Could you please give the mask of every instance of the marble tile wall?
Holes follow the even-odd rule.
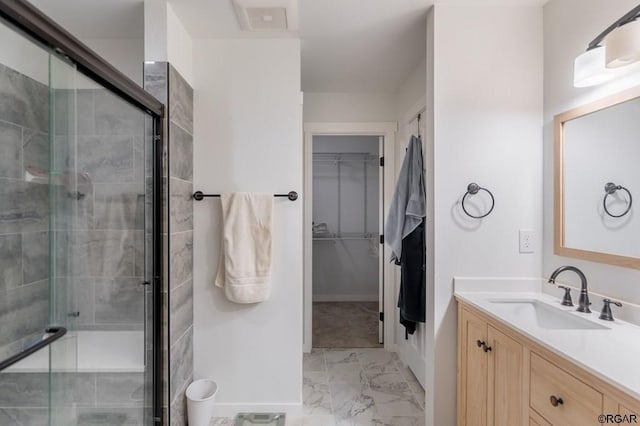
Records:
[[[167,62],[145,63],[145,88],[167,106],[167,136],[163,152],[164,157],[165,195],[164,209],[166,221],[164,225],[165,249],[165,279],[163,283],[163,290],[165,294],[164,327],[164,335],[167,349],[164,368],[167,375],[165,406],[169,417],[168,424],[179,426],[186,424],[186,404],[184,394],[187,386],[193,379],[193,199],[193,90],[180,74]]]
[[[143,373],[55,373],[50,376],[48,373],[3,373],[0,389],[0,424],[20,426],[49,426],[49,405],[50,397],[54,407],[51,415],[54,420],[53,424],[128,426],[143,426],[144,389],[143,384]]]
[[[63,243],[59,245],[60,249],[69,248],[71,263],[62,259],[58,264],[59,277],[66,278],[70,293],[77,295],[76,310],[81,313],[73,325],[76,330],[142,329],[144,325],[145,290],[141,283],[144,279],[145,251],[145,201],[152,197],[146,179],[150,172],[144,156],[151,146],[145,135],[145,117],[143,113],[105,89],[79,89],[74,92],[56,91],[55,96],[55,133],[61,136],[68,132],[67,125],[72,124],[78,142],[73,137],[57,139],[53,149],[64,157],[69,150],[68,158],[59,158],[61,166],[77,168],[79,198],[66,210],[57,211],[56,233]],[[65,118],[69,108],[77,110],[77,123]],[[77,147],[77,158],[72,157],[73,149]],[[76,96],[70,103],[68,96]]]
[[[26,180],[26,172],[36,175],[46,173],[48,169],[49,157],[48,130],[49,126],[49,92],[47,86],[12,69],[0,64],[0,360],[19,351],[37,335],[43,332],[48,323],[49,301],[49,191],[46,178],[44,184]],[[0,388],[3,379],[0,375]]]

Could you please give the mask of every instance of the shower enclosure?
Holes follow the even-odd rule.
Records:
[[[161,398],[160,280],[161,276],[161,154],[163,108],[161,104],[29,5],[17,0],[0,0],[0,257],[0,425],[151,425],[159,421]]]

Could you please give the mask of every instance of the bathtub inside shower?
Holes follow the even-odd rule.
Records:
[[[8,373],[35,373],[52,371],[57,372],[100,373],[143,373],[145,369],[145,362],[144,331],[76,331],[69,333],[51,345],[42,349],[5,370]]]

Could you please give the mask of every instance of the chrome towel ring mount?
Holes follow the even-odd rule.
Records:
[[[615,218],[619,218],[624,216],[630,212],[632,205],[633,198],[629,190],[623,186],[610,182],[605,185],[605,194],[603,200],[603,206],[605,213],[611,217]],[[610,212],[607,206],[607,198],[611,195],[615,194],[619,190],[626,191],[628,200],[627,208],[620,214],[614,214]]]
[[[470,183],[467,187],[467,192],[463,196],[461,201],[461,205],[463,210],[466,215],[472,218],[477,219],[481,219],[489,215],[493,210],[495,206],[495,199],[492,193],[487,189],[480,186],[476,183]],[[484,191],[490,196],[491,200],[491,206],[488,211],[484,214],[476,216],[472,214],[467,210],[465,206],[465,202],[468,196],[478,194],[480,191]]]

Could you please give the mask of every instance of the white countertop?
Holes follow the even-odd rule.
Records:
[[[560,305],[560,299],[541,292],[539,280],[525,280],[519,285],[514,285],[515,280],[505,280],[494,282],[484,279],[464,279],[456,278],[455,298],[476,308],[490,317],[522,334],[552,352],[564,358],[635,398],[640,400],[640,326],[617,320],[612,322],[599,319],[599,309],[592,308],[593,312],[589,314],[575,312],[575,307],[567,307]],[[536,300],[553,308],[567,311],[571,314],[606,327],[605,329],[550,329],[540,327],[536,322],[525,319],[497,307],[493,301],[500,299],[517,299]],[[574,292],[574,304],[578,296]]]

